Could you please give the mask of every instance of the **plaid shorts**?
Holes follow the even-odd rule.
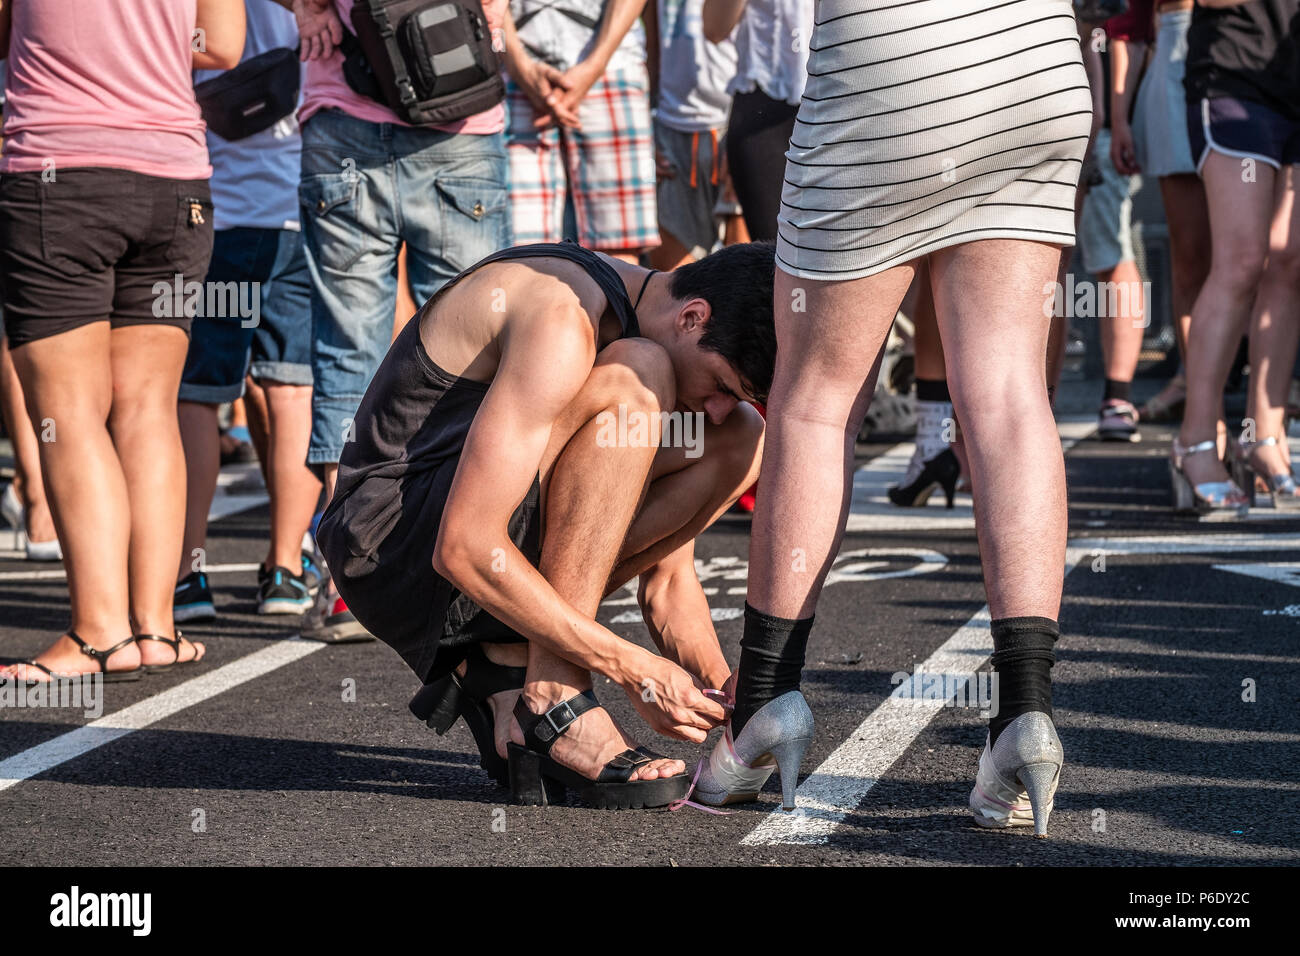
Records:
[[[510,201],[516,244],[563,240],[566,196],[571,189],[579,241],[585,247],[603,251],[643,250],[659,245],[656,209],[656,176],[652,126],[648,100],[648,79],[644,67],[608,70],[593,86],[579,106],[580,129],[534,129],[535,110],[524,94],[510,83],[507,100],[509,114],[507,146],[510,168]]]

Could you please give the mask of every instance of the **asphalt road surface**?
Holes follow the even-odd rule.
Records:
[[[821,603],[802,688],[819,722],[793,815],[780,811],[773,778],[760,802],[720,817],[692,810],[604,812],[572,807],[519,808],[478,769],[472,738],[463,724],[438,738],[405,709],[418,682],[382,643],[327,646],[296,639],[295,619],[256,616],[254,575],[268,516],[248,471],[225,473],[208,555],[220,619],[186,631],[209,647],[204,664],[105,688],[104,715],[93,720],[74,708],[8,708],[0,712],[0,836],[14,865],[375,864],[1026,864],[1079,865],[1295,864],[1300,858],[1297,705],[1300,701],[1300,521],[1259,507],[1245,523],[1200,523],[1170,515],[1165,460],[1169,430],[1146,425],[1139,445],[1102,444],[1088,439],[1089,422],[1065,423],[1072,535],[1054,690],[1056,718],[1067,759],[1048,840],[976,828],[966,805],[985,731],[974,692],[961,705],[900,697],[926,674],[948,675],[945,690],[983,667],[991,647],[969,497],[905,512],[884,502],[883,490],[904,467],[911,446],[860,446],[851,529]],[[66,623],[66,592],[59,566],[33,566],[0,549],[0,659],[34,656]],[[741,634],[749,519],[734,513],[701,538],[696,549],[721,641],[734,663]],[[598,682],[597,691],[617,718],[659,749],[695,764],[698,748],[650,737],[619,689]],[[599,619],[630,639],[649,645],[635,603],[627,593],[604,602]]]

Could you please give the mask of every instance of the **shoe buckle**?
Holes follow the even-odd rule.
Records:
[[[554,732],[556,736],[563,734],[577,719],[578,715],[575,714],[568,701],[563,701],[550,709],[543,716]],[[557,722],[556,713],[562,714],[563,723]]]

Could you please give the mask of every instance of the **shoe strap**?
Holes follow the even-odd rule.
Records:
[[[183,637],[181,631],[177,628],[174,638],[169,638],[159,635],[146,634],[136,635],[132,640],[141,641],[147,640],[164,643],[171,647],[175,656],[173,663],[180,663],[180,653]]]
[[[522,694],[514,707],[514,716],[519,724],[528,748],[537,753],[546,755],[559,737],[566,732],[581,715],[600,706],[593,690],[589,689],[567,700],[558,703],[542,714],[535,714],[526,706]]]
[[[487,657],[480,644],[473,644],[466,655],[466,672],[459,680],[462,690],[472,698],[478,700],[484,700],[496,693],[520,689],[524,686],[526,675],[526,668],[498,664]]]
[[[102,672],[107,672],[107,660],[116,652],[136,640],[134,636],[125,639],[105,650],[100,650],[91,646],[70,629],[66,633],[80,648],[82,653],[97,661]]]
[[[1184,458],[1192,454],[1200,453],[1213,450],[1217,454],[1218,448],[1216,439],[1209,439],[1184,448],[1175,437],[1173,445],[1175,453],[1179,458]]]

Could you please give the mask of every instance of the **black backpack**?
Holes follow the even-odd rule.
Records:
[[[492,37],[478,0],[356,0],[351,15],[353,34],[346,30],[342,45],[345,79],[354,91],[386,105],[411,125],[441,125],[482,112],[504,100],[505,88],[498,57],[492,46]]]

